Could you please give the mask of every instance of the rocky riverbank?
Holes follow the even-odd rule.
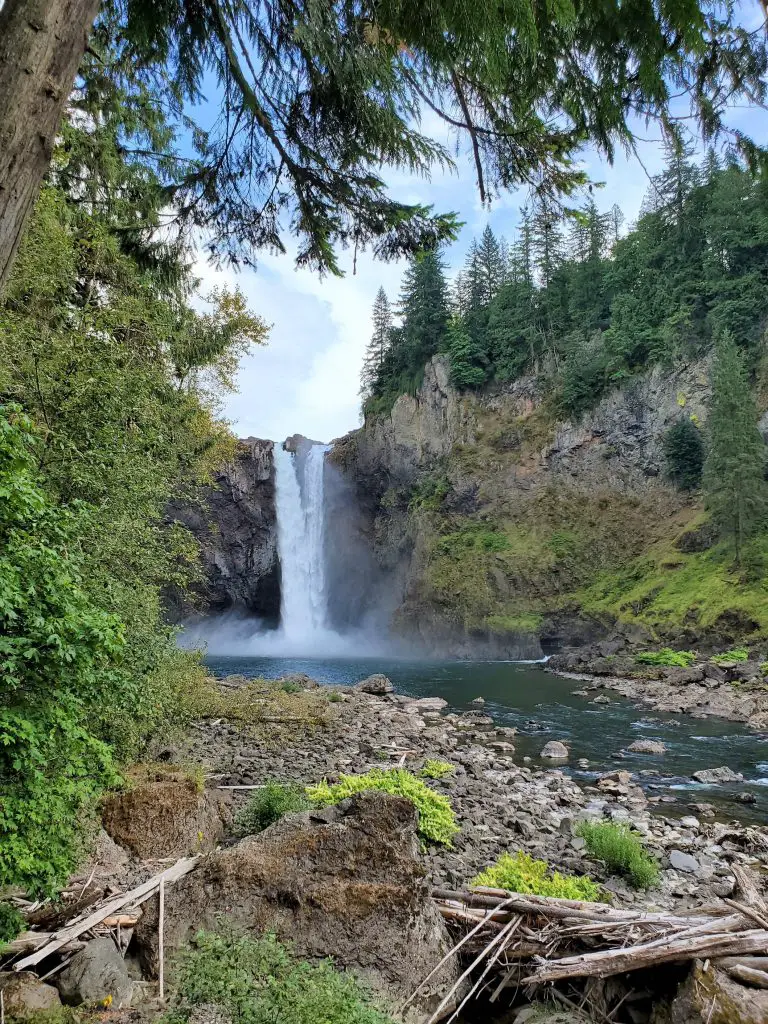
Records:
[[[463,886],[505,851],[523,850],[562,871],[591,874],[626,904],[647,899],[585,855],[583,841],[573,834],[574,823],[585,816],[632,822],[662,866],[660,887],[651,894],[652,903],[668,908],[728,894],[735,883],[729,865],[742,862],[768,865],[768,831],[711,821],[694,812],[673,819],[658,813],[664,804],[650,805],[636,778],[621,770],[605,774],[590,785],[579,785],[557,767],[541,771],[517,762],[514,729],[498,728],[483,710],[461,714],[446,713],[442,698],[415,699],[391,692],[368,693],[358,688],[335,687],[324,726],[272,750],[254,742],[240,726],[224,721],[201,721],[176,758],[205,763],[219,786],[256,786],[270,780],[310,783],[402,763],[417,773],[427,758],[439,758],[455,766],[450,776],[428,783],[451,800],[461,828],[451,849],[431,847],[426,861],[429,878],[437,886]],[[249,790],[234,790],[236,802],[246,801]],[[236,678],[223,681],[226,686],[246,682]]]
[[[644,703],[659,712],[690,715],[696,718],[716,717],[742,723],[757,731],[768,731],[768,678],[763,671],[765,658],[752,656],[744,660],[729,660],[727,656],[716,656],[716,660],[697,658],[688,666],[651,665],[638,663],[637,654],[624,640],[611,640],[602,643],[553,655],[546,666],[549,671],[589,684],[578,688],[578,692],[588,696],[595,690],[611,690],[626,698]]]

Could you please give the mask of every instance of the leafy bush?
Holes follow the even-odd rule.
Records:
[[[26,927],[26,922],[24,917],[14,906],[7,902],[0,902],[0,952],[6,943],[13,941]]]
[[[504,889],[514,892],[581,900],[593,902],[599,899],[600,887],[587,876],[562,875],[556,871],[551,873],[546,861],[536,860],[522,851],[518,851],[514,856],[506,852],[501,854],[496,863],[483,871],[472,880],[472,885]]]
[[[607,822],[597,822],[583,821],[577,827],[577,834],[585,839],[587,849],[591,856],[603,861],[609,869],[626,876],[634,887],[640,889],[649,888],[658,882],[659,874],[658,863],[646,851],[637,835],[625,826]]]
[[[675,651],[670,648],[663,648],[657,651],[648,651],[639,653],[635,657],[636,663],[657,666],[682,667],[689,667],[694,661],[696,656],[694,651]]]
[[[235,818],[235,830],[238,835],[245,836],[260,832],[281,818],[284,814],[306,810],[311,806],[304,788],[295,784],[283,784],[276,782],[269,782],[262,788],[254,792],[246,805]]]
[[[749,657],[749,652],[747,648],[739,647],[713,656],[710,660],[714,664],[719,665],[730,662],[742,663],[747,661]]]
[[[226,1018],[245,1024],[393,1024],[392,1020],[376,1007],[360,984],[353,976],[336,971],[329,960],[311,964],[297,959],[288,947],[281,944],[272,933],[258,939],[249,937],[201,932],[196,937],[192,946],[180,954],[178,960],[178,988],[173,1009],[166,1019],[172,1022],[187,1022],[195,1006],[214,1004]]]
[[[451,804],[446,797],[433,791],[423,781],[404,769],[394,768],[390,769],[373,769],[366,774],[353,776],[341,774],[339,783],[330,784],[325,781],[306,789],[310,799],[316,804],[322,806],[338,803],[349,796],[366,791],[380,791],[408,798],[417,807],[419,820],[418,833],[426,841],[452,846],[453,837],[459,830]]]
[[[663,449],[667,465],[667,475],[681,490],[695,490],[701,482],[705,453],[704,443],[700,431],[689,418],[684,418],[671,425],[663,440]]]
[[[439,780],[452,773],[455,769],[453,765],[447,762],[430,758],[425,761],[420,773],[422,777]]]

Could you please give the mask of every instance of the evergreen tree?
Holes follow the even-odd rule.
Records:
[[[718,341],[712,375],[712,392],[708,423],[709,449],[704,468],[703,484],[706,504],[721,534],[732,544],[737,564],[741,563],[744,545],[764,520],[768,506],[765,477],[766,446],[757,428],[757,411],[750,388],[743,359],[731,335],[726,331]]]
[[[674,423],[667,432],[663,441],[663,449],[667,467],[667,475],[680,489],[689,491],[696,489],[701,482],[705,453],[704,443],[701,432],[689,418],[685,417]]]
[[[390,344],[393,321],[389,300],[382,285],[378,292],[372,309],[373,332],[365,353],[361,377],[361,393],[365,398],[372,393],[375,383],[381,376],[388,345]]]
[[[475,250],[475,259],[479,283],[480,292],[479,297],[482,304],[488,306],[504,282],[506,271],[505,261],[501,246],[490,227],[487,225]]]
[[[611,247],[614,247],[618,242],[621,236],[621,229],[624,223],[625,219],[623,212],[618,204],[613,204],[608,216],[609,220],[609,236]]]
[[[448,325],[447,343],[450,360],[450,381],[458,389],[476,388],[483,384],[486,379],[485,353],[473,344],[472,338],[461,317],[453,316]]]

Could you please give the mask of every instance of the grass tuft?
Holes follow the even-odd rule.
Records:
[[[548,864],[542,860],[536,860],[522,851],[518,851],[514,856],[506,852],[502,854],[496,862],[478,875],[472,881],[471,885],[504,889],[514,892],[595,902],[600,898],[601,889],[589,876],[562,875],[556,871],[551,873]]]
[[[625,826],[609,822],[581,821],[577,827],[576,833],[585,839],[587,850],[591,856],[603,861],[610,870],[626,876],[636,889],[647,889],[657,884],[659,879],[659,870],[657,862],[644,848],[638,836]]]
[[[749,658],[749,652],[747,648],[743,647],[738,647],[715,655],[710,659],[712,663],[719,665],[731,662],[741,663],[746,662]]]
[[[348,797],[365,791],[381,791],[409,799],[415,806],[418,812],[418,833],[424,841],[451,846],[453,838],[459,829],[450,801],[443,795],[435,792],[421,779],[402,768],[384,769],[375,768],[363,775],[341,775],[339,783],[331,784],[325,781],[307,788],[308,795],[315,804],[321,806],[336,804]]]
[[[422,777],[435,780],[439,780],[454,772],[455,768],[452,764],[438,759],[429,758],[425,761],[420,773]]]
[[[663,648],[656,651],[648,651],[639,653],[635,657],[635,661],[640,664],[656,666],[683,667],[688,667],[693,664],[696,656],[694,652],[688,650],[680,651],[676,651],[669,648]]]
[[[278,820],[285,814],[309,809],[311,804],[304,787],[296,784],[283,784],[276,782],[269,782],[262,789],[255,791],[244,808],[235,817],[235,833],[242,837],[255,834],[262,831]]]
[[[300,960],[271,933],[261,938],[199,932],[191,946],[179,955],[177,967],[178,988],[171,1011],[164,1018],[166,1024],[183,1024],[190,1019],[196,1006],[217,1007],[223,1019],[249,1024],[390,1024],[395,1023],[374,1004],[369,994],[353,976],[336,970],[329,960],[312,963]]]

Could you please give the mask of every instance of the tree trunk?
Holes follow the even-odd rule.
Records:
[[[0,295],[3,290],[27,220],[37,198],[44,175],[49,165],[56,134],[86,46],[88,35],[99,6],[99,0],[6,0],[0,11]]]

